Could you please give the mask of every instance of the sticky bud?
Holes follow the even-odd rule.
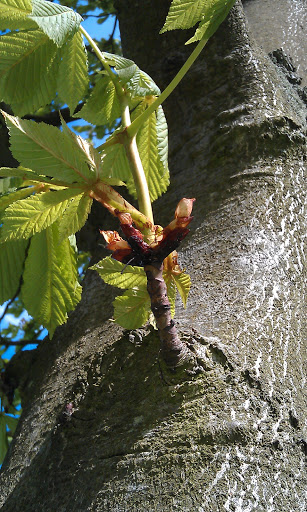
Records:
[[[131,248],[129,244],[123,239],[122,239],[117,231],[104,231],[100,230],[100,232],[103,236],[107,244],[106,248],[114,252],[115,250],[129,249],[131,252]]]
[[[193,208],[193,204],[196,199],[195,198],[187,199],[189,198],[184,198],[182,199],[181,199],[176,208],[175,213],[175,218],[186,218],[190,217]]]
[[[130,214],[128,213],[123,213],[119,212],[118,214],[117,212],[117,216],[119,220],[122,225],[131,225],[132,223],[132,218]]]

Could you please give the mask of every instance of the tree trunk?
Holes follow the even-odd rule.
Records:
[[[182,338],[195,353],[198,362],[193,370],[169,372],[159,358],[159,342],[156,332],[148,327],[128,333],[107,319],[112,315],[111,302],[115,292],[90,271],[86,277],[82,301],[66,326],[57,330],[52,341],[46,340],[32,355],[15,357],[10,369],[12,379],[24,368],[21,382],[24,404],[23,414],[3,467],[0,500],[4,512],[107,511],[118,512],[219,511],[296,512],[305,510],[304,495],[306,483],[303,467],[306,444],[303,439],[303,363],[306,358],[303,342],[303,208],[304,104],[284,76],[249,37],[241,4],[238,3],[165,106],[170,132],[171,189],[155,206],[155,221],[164,225],[172,219],[176,204],[183,197],[196,197],[191,234],[186,238],[180,253],[181,264],[191,275],[193,286],[186,311],[177,304],[176,322]],[[158,35],[169,4],[166,0],[117,0],[125,55],[134,59],[163,88],[181,66],[192,48],[183,46],[188,34],[180,31]]]

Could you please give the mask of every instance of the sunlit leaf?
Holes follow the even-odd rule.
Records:
[[[146,276],[143,268],[135,266],[125,265],[109,256],[105,258],[98,263],[89,268],[97,271],[100,276],[106,283],[117,287],[122,289],[135,288],[142,288],[146,287]]]
[[[32,12],[29,18],[34,21],[45,34],[59,46],[63,45],[68,36],[73,34],[78,30],[82,17],[70,8],[44,0],[32,0],[32,5],[33,7]]]
[[[150,312],[150,299],[146,288],[139,289],[128,289],[122,296],[118,296],[113,302],[114,308],[114,319],[118,324],[127,329],[135,329],[140,327],[145,324],[148,320]]]
[[[59,244],[57,224],[53,225],[32,238],[25,266],[23,278],[24,281],[21,295],[27,310],[37,321],[47,328],[51,337],[56,327],[64,323],[67,318],[67,313],[75,308],[81,297],[81,288],[77,280],[76,255],[67,238]]]
[[[11,299],[15,294],[18,288],[20,282],[20,278],[22,273],[26,250],[28,242],[25,240],[18,240],[20,241],[8,242],[0,245],[0,304],[3,304],[7,300]]]
[[[94,86],[90,96],[86,103],[78,114],[82,118],[91,123],[97,125],[105,125],[110,126],[113,122],[115,120],[121,116],[121,109],[119,100],[112,80],[107,76],[101,76]]]
[[[31,20],[28,17],[32,10],[32,4],[31,0],[0,0],[0,30],[15,29],[23,29],[32,28],[37,25]]]
[[[70,199],[75,196],[80,194],[80,189],[66,189],[53,192],[44,192],[29,198],[16,201],[7,208],[2,218],[3,224],[1,231],[1,242],[12,240],[16,240],[21,238],[25,239],[43,230],[52,224],[58,218],[62,215]]]
[[[84,194],[82,194],[72,198],[69,202],[64,212],[59,220],[58,220],[59,238],[61,240],[77,232],[82,228],[86,221],[90,211],[92,203],[92,199]]]
[[[58,85],[58,92],[63,101],[68,104],[71,112],[73,112],[81,99],[83,99],[88,87],[88,81],[87,56],[81,32],[77,32],[72,39],[67,42],[63,48],[62,59],[59,66]]]

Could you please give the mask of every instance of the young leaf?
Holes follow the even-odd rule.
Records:
[[[163,276],[167,287],[167,293],[171,308],[171,316],[174,317],[175,315],[175,311],[176,291],[176,287],[172,274],[166,273],[168,272],[163,272]]]
[[[157,142],[157,147],[160,160],[166,170],[168,167],[168,128],[167,123],[162,106],[160,105],[156,112],[156,120]]]
[[[26,239],[50,226],[55,220],[61,216],[67,206],[70,199],[75,196],[81,193],[80,189],[67,189],[53,192],[44,192],[29,198],[17,201],[9,206],[5,211],[2,220],[4,224],[1,230],[2,233],[0,241],[3,242],[11,240],[16,240],[21,238]]]
[[[172,274],[172,277],[175,283],[177,290],[178,290],[182,300],[184,307],[186,307],[186,304],[191,285],[191,280],[189,275],[184,272],[179,273],[181,274]]]
[[[0,463],[1,465],[6,454],[8,446],[6,431],[6,422],[4,413],[0,412]]]
[[[32,4],[31,0],[0,0],[0,30],[15,29],[21,29],[32,28],[37,25],[27,17],[31,14],[32,8]]]
[[[125,267],[122,263],[116,260],[110,256],[105,258],[98,263],[89,268],[97,271],[100,276],[106,283],[117,287],[122,289],[139,288],[146,288],[146,276],[143,268],[129,265]]]
[[[4,244],[0,244],[0,304],[14,297],[19,285],[24,263],[26,249],[28,242],[24,240],[19,240],[21,241],[8,242]]]
[[[22,115],[37,110],[38,108],[47,104],[54,98],[56,91],[56,80],[59,55],[57,47],[41,30],[21,31],[8,33],[0,37],[0,98],[12,106],[15,113]]]
[[[106,177],[111,177],[119,179],[125,182],[131,178],[131,173],[129,163],[126,154],[124,146],[121,144],[115,144],[105,149],[100,155],[102,160],[101,172],[100,173],[100,178],[103,179]]]
[[[201,23],[195,34],[186,44],[202,39],[202,38],[209,39],[217,29],[220,24],[226,17],[231,8],[234,4],[236,0],[173,0],[164,25],[160,33],[163,33],[169,30],[180,29],[187,29],[193,27],[199,20]]]
[[[13,155],[23,166],[28,167],[36,171],[61,180],[67,183],[81,182],[90,183],[94,182],[96,178],[96,174],[94,170],[90,169],[84,158],[84,154],[81,148],[76,148],[75,141],[57,128],[43,123],[36,123],[32,121],[24,120],[9,115],[4,113],[9,128],[11,148]]]
[[[33,187],[26,187],[28,188],[23,188],[14,192],[9,193],[4,195],[0,198],[0,211],[5,209],[6,208],[11,204],[14,202],[24,198],[28,197],[34,193],[34,191]]]
[[[142,125],[137,135],[137,144],[148,185],[151,201],[155,200],[165,192],[169,184],[169,175],[168,168],[164,166],[160,159],[158,148],[156,113],[154,111],[147,120]],[[135,189],[133,180],[130,178],[127,186],[130,193],[135,196]]]
[[[132,97],[138,96],[143,97],[149,95],[160,95],[160,90],[148,74],[141,70],[133,61],[117,55],[104,52],[103,54],[109,64],[114,67],[119,77],[121,83],[124,84],[126,89],[130,91]]]
[[[7,193],[15,191],[22,183],[23,180],[21,178],[13,177],[3,177],[1,178],[0,179],[0,196]],[[0,167],[0,176],[3,176],[1,172],[2,167],[1,169]]]
[[[80,116],[87,121],[96,125],[104,125],[111,126],[112,122],[121,116],[121,109],[114,85],[111,79],[107,76],[101,76],[95,84],[90,96],[86,103],[78,114],[78,118]]]
[[[81,194],[71,199],[62,216],[58,221],[59,237],[60,241],[79,231],[82,228],[86,221],[90,211],[92,203],[92,199],[84,194]]]
[[[81,16],[68,7],[53,3],[46,0],[32,0],[32,5],[33,7],[32,12],[29,18],[34,21],[43,32],[60,47],[63,45],[69,35],[73,35],[77,31],[82,20]]]
[[[68,104],[71,112],[74,112],[75,108],[86,92],[88,87],[87,56],[86,51],[81,33],[78,31],[71,40],[68,41],[63,48],[62,59],[59,66],[58,85],[58,93],[63,101]]]
[[[32,238],[25,266],[25,270],[23,275],[24,281],[22,288],[21,295],[27,310],[34,318],[38,322],[48,329],[51,338],[56,327],[62,324],[66,321],[68,312],[74,309],[80,300],[81,296],[81,288],[77,280],[76,255],[67,238],[59,245],[57,225],[53,225]]]
[[[150,299],[146,288],[145,288],[127,290],[122,296],[118,296],[113,302],[114,308],[114,319],[118,324],[127,329],[135,329],[140,327],[147,322],[150,314]]]

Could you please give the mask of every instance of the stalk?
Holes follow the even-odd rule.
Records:
[[[116,74],[113,73],[103,54],[100,50],[97,45],[84,28],[80,25],[80,31],[88,41],[100,61],[114,84],[121,106],[122,126],[127,129],[124,132],[125,140],[124,145],[126,153],[130,166],[134,182],[136,188],[139,211],[142,213],[154,224],[153,214],[148,185],[140,157],[135,138],[135,135],[128,135],[128,129],[131,124],[131,121],[127,95],[120,83]],[[147,239],[150,238],[151,231],[146,228],[144,234]]]

